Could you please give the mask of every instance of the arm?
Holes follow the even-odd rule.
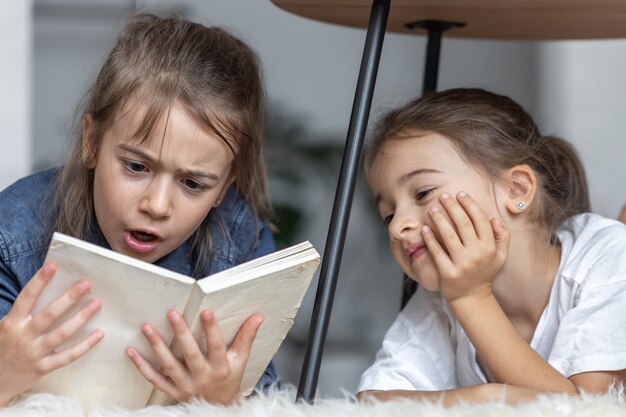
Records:
[[[495,383],[476,385],[461,388],[441,391],[419,391],[401,390],[379,391],[365,391],[358,394],[359,400],[365,400],[372,398],[382,401],[387,401],[399,398],[407,398],[415,400],[423,400],[435,402],[441,402],[443,406],[450,407],[465,402],[479,402],[502,401],[511,404],[518,404],[536,399],[540,394],[547,394],[547,392],[539,390]]]
[[[575,394],[581,389],[607,391],[609,382],[623,380],[623,375],[599,371],[580,374],[568,379],[534,351],[516,331],[491,291],[491,283],[506,259],[508,247],[508,233],[498,222],[488,220],[484,211],[468,196],[459,198],[459,202],[451,198],[442,199],[442,204],[456,228],[438,211],[432,211],[432,218],[444,245],[438,242],[431,231],[426,230],[423,235],[441,275],[441,291],[459,322],[472,342],[490,374],[496,382],[534,390]]]
[[[465,297],[456,300],[450,304],[452,310],[482,359],[495,381],[521,387],[574,394],[578,392],[577,386],[549,364],[519,335],[501,308],[492,293],[485,293],[484,295]]]

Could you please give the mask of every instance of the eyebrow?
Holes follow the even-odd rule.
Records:
[[[136,148],[126,144],[120,144],[119,148],[125,151],[136,155],[152,163],[158,162],[155,158],[142,150]],[[183,170],[183,172],[189,175],[197,177],[205,178],[216,181],[219,181],[219,176],[214,173],[210,172],[206,172],[201,170],[195,170]]]
[[[397,184],[400,185],[404,184],[411,179],[418,175],[429,173],[441,173],[443,172],[435,169],[430,169],[427,168],[415,170],[403,175],[397,180]],[[380,194],[375,195],[375,201],[378,206],[382,198]]]
[[[421,174],[430,173],[441,173],[441,171],[434,169],[419,169],[410,172],[400,177],[397,182],[400,186],[401,185],[405,183],[414,177]]]

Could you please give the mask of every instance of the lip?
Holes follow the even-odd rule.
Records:
[[[426,254],[428,251],[428,249],[424,242],[416,242],[418,243],[413,243],[406,247],[405,251],[411,262],[412,262]]]
[[[145,229],[129,229],[124,232],[124,240],[128,247],[132,250],[139,253],[147,253],[152,251],[156,249],[159,245],[161,241],[161,236],[157,233],[151,230]],[[133,231],[146,233],[154,235],[156,238],[155,240],[148,242],[142,241],[135,238],[131,233]]]

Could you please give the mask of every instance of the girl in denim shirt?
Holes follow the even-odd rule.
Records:
[[[137,15],[129,23],[103,65],[87,99],[74,151],[64,168],[45,171],[20,180],[0,194],[0,372],[0,405],[7,405],[14,396],[27,390],[42,376],[81,358],[106,336],[100,329],[68,349],[56,349],[103,307],[94,298],[69,319],[57,326],[55,320],[89,294],[90,281],[82,280],[34,317],[29,312],[48,281],[54,279],[55,264],[42,265],[52,232],[57,231],[84,239],[127,255],[199,278],[275,250],[267,220],[266,179],[261,142],[264,113],[264,96],[256,56],[245,44],[219,28],[209,28],[182,19]],[[209,348],[207,356],[198,356],[200,350],[177,310],[168,312],[169,322],[184,353],[183,360],[176,359],[153,327],[146,323],[141,329],[168,375],[156,371],[134,347],[126,352],[141,374],[157,388],[181,402],[196,396],[215,403],[228,404],[240,399],[239,387],[250,349],[263,317],[255,315],[245,322],[230,349],[225,347],[211,310],[200,313]],[[271,363],[259,384],[266,387],[276,378]]]

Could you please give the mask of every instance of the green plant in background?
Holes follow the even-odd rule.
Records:
[[[273,214],[272,220],[277,229],[274,235],[278,249],[285,247],[296,242],[299,233],[307,220],[307,205],[316,197],[314,183],[323,184],[334,189],[339,170],[344,145],[334,137],[318,135],[311,132],[302,118],[294,115],[280,106],[273,105],[268,108],[264,136],[264,150],[270,186],[270,198]],[[333,204],[329,201],[328,208]]]

